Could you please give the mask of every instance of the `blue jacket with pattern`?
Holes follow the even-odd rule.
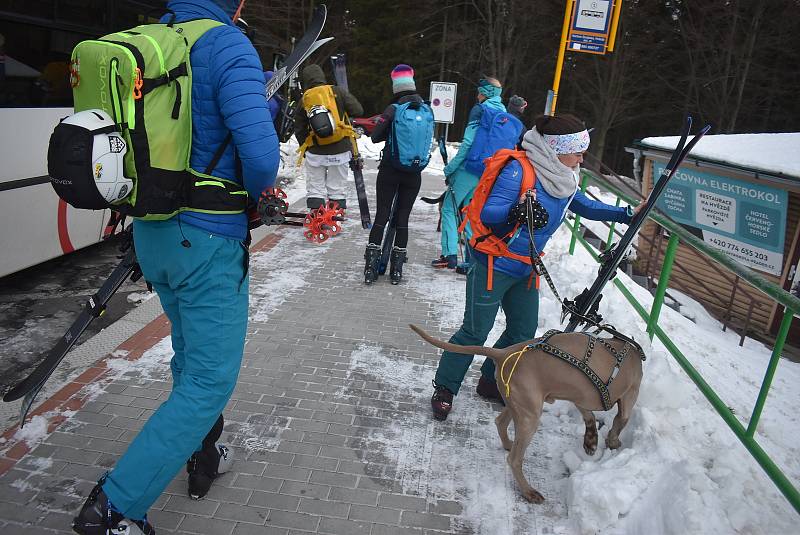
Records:
[[[203,173],[230,131],[232,140],[213,171],[214,175],[242,183],[251,198],[256,199],[265,188],[273,185],[280,161],[279,145],[265,95],[265,77],[259,57],[247,37],[232,23],[231,19],[239,4],[239,0],[170,0],[166,7],[174,12],[178,22],[204,18],[226,23],[207,32],[192,47],[190,58],[193,74],[192,97],[192,141],[190,167]],[[243,240],[247,233],[247,216],[243,214],[210,214],[195,212],[184,212],[179,215],[180,221],[229,238]],[[237,174],[234,153],[234,148],[241,161],[241,177]]]

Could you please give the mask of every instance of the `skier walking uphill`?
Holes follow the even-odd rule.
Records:
[[[134,221],[135,248],[145,279],[151,282],[171,323],[173,391],[167,400],[155,411],[112,470],[94,488],[72,525],[79,534],[126,533],[130,535],[156,533],[145,517],[148,510],[185,462],[189,473],[189,494],[197,498],[206,494],[213,478],[231,464],[230,452],[216,444],[224,425],[221,414],[233,391],[242,359],[248,316],[248,277],[247,216],[243,213],[206,213],[187,211],[163,221]],[[222,23],[203,34],[192,47],[189,58],[193,74],[191,90],[192,120],[190,171],[199,177],[228,179],[242,184],[253,200],[274,183],[279,163],[279,147],[265,97],[266,86],[261,63],[250,41],[230,22],[241,0],[173,0],[167,3],[177,23],[205,18]],[[224,143],[225,149],[215,163],[215,154]],[[232,142],[224,142],[230,133]]]
[[[304,92],[296,108],[294,118],[294,131],[296,138],[301,145],[301,158],[305,156],[305,165],[307,185],[307,205],[309,209],[316,209],[323,205],[327,199],[338,203],[341,208],[346,208],[347,176],[355,139],[355,134],[347,118],[363,114],[363,108],[354,96],[340,87],[327,84],[322,68],[313,64],[305,67],[301,74],[302,87]],[[317,129],[317,121],[320,117],[324,119],[324,126],[330,129],[327,133]]]
[[[432,267],[456,269],[458,260],[458,211],[470,202],[474,190],[480,177],[466,169],[465,165],[480,125],[482,116],[487,110],[491,112],[505,112],[506,108],[501,101],[502,85],[496,78],[486,78],[480,80],[478,85],[477,102],[470,111],[460,148],[457,153],[444,168],[445,180],[448,187],[442,202],[441,215],[441,256],[431,262]],[[470,230],[466,229],[469,236]]]
[[[588,199],[578,188],[579,166],[589,145],[589,135],[582,121],[571,115],[541,116],[535,122],[535,127],[525,134],[521,151],[504,151],[493,158],[500,166],[495,176],[484,174],[468,213],[469,222],[474,223],[476,236],[472,241],[474,259],[467,276],[465,313],[463,325],[450,339],[451,343],[463,345],[483,345],[494,323],[498,309],[501,305],[506,316],[506,328],[493,347],[502,348],[534,338],[538,322],[538,281],[531,285],[533,273],[530,261],[530,242],[527,225],[526,191],[533,189],[536,199],[547,215],[531,223],[536,254],[542,251],[565,217],[568,209],[588,219],[629,223],[634,213],[631,207],[623,208]],[[434,380],[434,393],[431,399],[434,418],[445,420],[452,408],[453,396],[458,393],[473,356],[445,351],[441,357]],[[502,400],[495,381],[495,367],[492,359],[485,359],[476,392],[483,397]],[[493,241],[488,236],[495,236],[495,242],[505,244],[505,251],[492,253],[485,246]]]
[[[392,203],[396,192],[397,198],[395,209],[395,235],[390,260],[390,277],[392,284],[398,284],[402,277],[402,267],[407,258],[408,226],[411,209],[421,186],[421,171],[428,162],[433,129],[433,114],[416,90],[413,70],[409,65],[399,64],[391,71],[393,98],[376,123],[371,136],[373,142],[386,142],[380,163],[376,182],[377,204],[376,214],[365,252],[365,283],[371,283],[377,279],[384,230],[389,221]],[[403,163],[404,158],[414,162],[417,156],[421,159],[415,164]],[[403,123],[395,127],[395,120],[399,115]],[[406,112],[410,114],[412,120],[404,120]],[[413,139],[398,139],[402,135]],[[414,152],[407,157],[403,152]]]

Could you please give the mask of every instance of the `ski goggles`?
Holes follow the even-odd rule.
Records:
[[[579,132],[574,133],[557,135],[543,134],[544,142],[559,155],[583,153],[588,149],[590,142],[590,138],[588,130],[584,130]]]

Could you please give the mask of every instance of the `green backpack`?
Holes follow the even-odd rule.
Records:
[[[211,175],[213,168],[200,172],[191,168],[189,163],[192,140],[192,71],[190,63],[190,51],[195,42],[208,30],[223,24],[206,18],[182,23],[148,24],[79,43],[72,52],[71,73],[75,112],[99,108],[109,114],[127,143],[128,150],[124,157],[125,176],[133,181],[132,193],[109,207],[122,213],[145,219],[166,219],[184,210],[212,213],[241,213],[246,209],[247,194],[239,183]]]

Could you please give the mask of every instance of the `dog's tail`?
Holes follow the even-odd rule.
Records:
[[[472,355],[476,354],[486,356],[496,361],[503,358],[507,351],[505,350],[482,346],[466,346],[449,343],[433,337],[416,325],[410,323],[409,327],[427,342],[441,349],[452,352],[467,355]]]
[[[442,202],[445,194],[444,191],[441,195],[435,198],[427,197],[422,197],[419,199],[426,203],[431,204],[438,204]]]

